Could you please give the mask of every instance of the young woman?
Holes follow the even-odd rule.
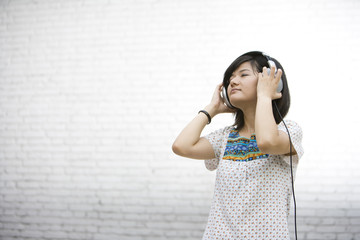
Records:
[[[301,144],[302,132],[298,124],[293,121],[285,120],[286,125],[281,119],[287,114],[290,104],[290,96],[285,72],[279,62],[261,52],[248,52],[235,59],[225,72],[223,82],[216,87],[211,101],[182,131],[173,144],[173,151],[180,156],[197,159],[204,159],[207,169],[212,170],[217,169],[214,195],[208,220],[203,239],[290,239],[287,220],[289,214],[291,194],[291,182],[290,165],[292,165],[294,172],[303,152]],[[202,129],[219,113],[235,113],[235,122],[233,126],[225,127],[201,138]],[[220,94],[224,87],[228,96]],[[227,96],[229,101],[228,106],[223,103]]]

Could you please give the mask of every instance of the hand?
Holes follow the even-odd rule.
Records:
[[[222,90],[223,85],[222,83],[217,85],[212,98],[210,104],[204,109],[207,110],[212,117],[213,117],[218,114],[223,113],[232,113],[236,112],[236,109],[232,109],[226,106],[220,94]]]
[[[282,94],[277,92],[277,87],[280,81],[282,73],[282,69],[278,69],[276,75],[275,74],[275,68],[276,67],[272,66],[270,72],[270,74],[268,74],[268,69],[265,67],[263,67],[263,72],[259,74],[257,88],[257,96],[260,97],[264,96],[265,97],[271,98],[272,100],[281,98]]]

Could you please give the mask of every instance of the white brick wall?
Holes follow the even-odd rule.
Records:
[[[341,240],[360,239],[360,164],[357,150],[359,145],[358,92],[358,70],[360,63],[360,2],[356,0],[276,0],[272,1],[208,0],[151,0],[147,1],[75,0],[58,1],[54,0],[1,0],[0,5],[0,239],[44,240],[49,239],[122,240],[201,239],[211,202],[215,173],[205,170],[203,162],[176,157],[171,151],[171,144],[181,129],[210,99],[215,85],[220,82],[225,69],[238,55],[250,50],[263,50],[281,61],[289,79],[293,102],[289,117],[303,125],[305,153],[298,170],[296,184],[299,238],[308,240],[327,239]],[[209,132],[232,122],[231,116],[218,116],[205,131]]]

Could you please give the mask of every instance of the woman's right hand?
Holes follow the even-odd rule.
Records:
[[[222,83],[217,85],[213,95],[212,99],[210,103],[206,108],[205,106],[205,110],[208,111],[211,116],[212,117],[213,117],[218,114],[223,113],[232,113],[236,112],[236,109],[232,109],[225,105],[223,98],[221,97],[221,93],[223,85]]]
[[[201,136],[202,131],[208,122],[208,118],[203,114],[198,114],[181,132],[174,142],[172,148],[175,153],[181,156],[190,158],[199,159],[211,159],[215,158],[215,153],[213,148],[209,141],[205,138]],[[226,106],[220,94],[222,89],[222,84],[218,84],[216,88],[211,101],[212,102],[203,109],[210,114],[211,118],[220,113],[231,112],[235,112],[237,109],[231,109]]]

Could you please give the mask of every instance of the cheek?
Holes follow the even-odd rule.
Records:
[[[256,88],[258,83],[258,79],[257,77],[254,81],[254,85]]]
[[[256,77],[254,80],[253,78],[253,80],[249,86],[250,87],[249,91],[250,95],[254,96],[256,99],[257,95],[257,85],[258,81]]]
[[[254,80],[256,85],[257,85],[259,77],[257,76],[259,75],[255,75]]]
[[[257,89],[258,79],[256,76],[253,80],[252,78],[251,84],[252,90],[253,88],[256,92]]]

